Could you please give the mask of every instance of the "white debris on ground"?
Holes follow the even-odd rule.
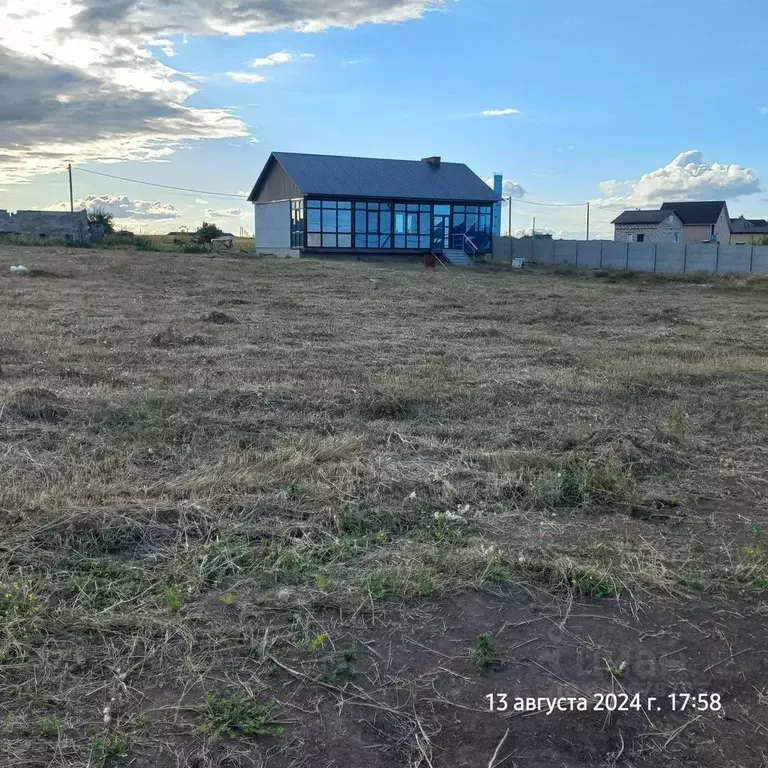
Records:
[[[16,274],[24,274],[30,272],[25,266],[21,265],[14,265],[10,267],[10,272]]]

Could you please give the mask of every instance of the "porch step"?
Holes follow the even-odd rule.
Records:
[[[443,251],[444,258],[451,264],[457,266],[469,266],[474,264],[473,259],[462,250],[456,249],[448,249]]]

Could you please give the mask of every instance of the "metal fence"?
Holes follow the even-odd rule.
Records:
[[[688,245],[661,243],[634,243],[607,241],[588,241],[518,238],[495,238],[493,255],[495,261],[507,261],[518,257],[530,262],[589,268],[600,268],[669,273],[704,272],[723,274],[768,274],[768,246],[734,245],[722,245],[715,243],[705,243]]]

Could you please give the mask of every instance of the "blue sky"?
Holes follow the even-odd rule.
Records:
[[[538,228],[573,236],[583,232],[584,209],[537,206],[533,202],[592,202],[593,234],[610,234],[610,221],[622,207],[654,207],[663,199],[727,199],[733,216],[768,217],[768,148],[768,8],[763,0],[741,0],[726,7],[711,0],[638,0],[634,3],[494,0],[341,0],[337,2],[266,0],[174,0],[176,8],[150,0],[140,10],[107,0],[42,0],[32,12],[23,0],[4,0],[16,19],[0,33],[0,72],[11,73],[11,120],[0,119],[0,206],[11,210],[65,205],[68,194],[64,169],[69,158],[77,167],[168,185],[228,193],[248,192],[271,149],[417,159],[432,154],[467,163],[484,178],[499,170],[514,183],[513,230],[528,228],[535,214]],[[75,171],[76,197],[87,204],[96,198],[113,207],[127,227],[166,231],[214,217],[225,229],[252,228],[250,207],[243,199],[183,194]],[[61,44],[60,30],[67,29],[71,45]]]

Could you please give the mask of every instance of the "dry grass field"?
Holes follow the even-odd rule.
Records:
[[[492,268],[426,274],[415,265],[221,258],[184,255],[0,247],[0,765],[34,767],[126,766],[176,768],[411,768],[584,766],[746,768],[768,765],[768,508],[768,281],[687,279]],[[589,697],[589,711],[514,711],[516,697]],[[592,696],[612,692],[626,711],[601,711]],[[509,707],[502,711],[489,712],[488,693],[507,694]],[[8,267],[21,262],[33,271],[11,276]]]

